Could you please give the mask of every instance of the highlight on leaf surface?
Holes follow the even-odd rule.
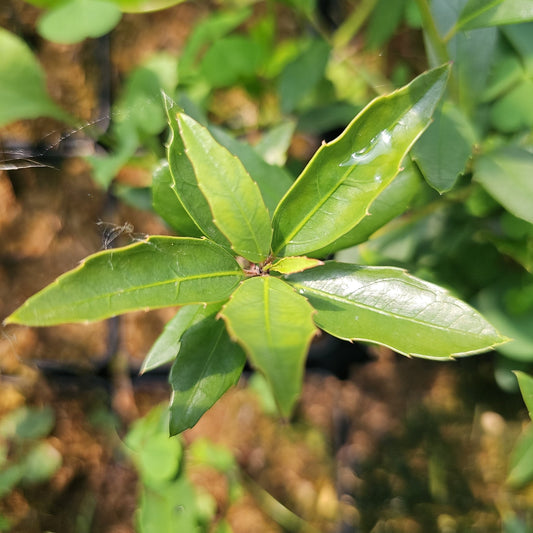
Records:
[[[90,256],[78,267],[64,274],[47,287],[27,300],[22,306],[6,319],[6,323],[16,323],[37,326],[46,326],[63,323],[99,320],[130,311],[167,307],[183,304],[223,301],[228,298],[244,276],[241,268],[234,258],[223,248],[208,240],[176,237],[151,237],[146,240],[122,248],[103,251]]]
[[[387,346],[402,354],[433,359],[441,359],[484,352],[508,340],[502,336],[476,311],[464,302],[452,296],[444,289],[410,275],[403,270],[391,267],[366,267],[332,261],[314,269],[291,275],[285,278],[301,295],[305,296],[316,311],[314,318],[315,323],[330,334],[343,339],[368,341]]]

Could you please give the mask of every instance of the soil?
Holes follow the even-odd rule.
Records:
[[[404,358],[388,350],[337,343],[325,336],[317,342],[297,412],[289,425],[266,411],[256,393],[247,386],[247,376],[182,437],[186,445],[205,436],[233,451],[241,470],[244,489],[240,499],[229,501],[226,480],[211,468],[190,468],[191,479],[215,498],[218,516],[225,516],[235,533],[255,531],[276,533],[289,530],[278,524],[289,509],[308,524],[292,531],[350,532],[501,532],[503,518],[517,515],[533,524],[531,489],[511,490],[505,483],[511,450],[528,417],[519,397],[503,393],[494,383],[492,356],[486,355],[445,364]],[[48,483],[18,487],[0,501],[0,514],[11,520],[13,533],[69,532],[133,533],[138,481],[135,469],[122,452],[120,442],[131,422],[170,396],[164,374],[136,376],[143,358],[175,308],[130,314],[107,322],[46,328],[2,327],[0,339],[0,417],[23,405],[53,407],[56,423],[47,441],[61,453],[62,465]],[[103,246],[103,224],[133,224],[133,233],[123,233],[113,245],[127,244],[137,234],[166,234],[170,232],[156,215],[120,203],[92,182],[89,165],[80,157],[47,159],[47,166],[0,172],[0,321],[21,304],[24,300]],[[29,37],[46,69],[53,98],[88,124],[106,116],[91,43],[71,46],[52,45],[35,37],[34,26],[37,10],[17,0],[2,5],[0,23]],[[117,81],[152,50],[179,50],[192,24],[210,5],[186,3],[159,13],[125,16],[111,38],[112,80]],[[43,145],[61,147],[70,137],[60,124],[44,120],[19,122],[0,131],[1,143],[40,152]]]

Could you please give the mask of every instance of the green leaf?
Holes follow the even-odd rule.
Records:
[[[442,288],[411,276],[401,269],[389,267],[368,267],[332,262],[328,262],[323,266],[287,277],[287,281],[307,298],[316,311],[315,323],[329,333],[343,339],[368,341],[387,346],[402,354],[434,359],[440,359],[483,352],[506,340],[476,311],[460,300],[450,295]]]
[[[168,163],[164,163],[156,169],[153,175],[152,184],[152,201],[155,211],[162,217],[164,221],[179,234],[177,235],[198,237],[203,235],[183,206],[174,188],[174,181]]]
[[[506,482],[514,488],[518,488],[522,487],[533,480],[533,424],[529,424],[523,435],[521,436],[511,454],[509,462],[509,473]]]
[[[64,44],[69,44],[81,41],[87,38],[96,38],[104,35],[116,26],[122,16],[121,10],[114,4],[106,0],[70,0],[70,1],[59,4],[44,14],[38,21],[38,30],[41,36],[51,41]]]
[[[292,184],[293,180],[287,171],[283,168],[268,163],[247,143],[237,140],[221,129],[211,126],[209,129],[214,138],[240,159],[248,172],[256,181],[261,191],[266,206],[270,213],[273,214],[278,203]]]
[[[245,363],[245,355],[241,348],[229,338],[223,321],[210,316],[191,327],[182,337],[180,351],[178,356],[172,367],[169,378],[172,389],[172,395],[170,407],[170,434],[174,435],[194,426],[201,417],[229,388],[237,383]]]
[[[32,448],[24,459],[23,464],[23,473],[21,478],[21,482],[26,483],[40,483],[49,479],[59,468],[62,462],[62,457],[55,447],[45,441],[40,441]]]
[[[512,146],[506,146],[498,150],[482,155],[474,163],[474,179],[480,182],[490,195],[514,215],[533,224],[533,181],[531,177],[533,173],[533,154],[518,147]]]
[[[28,300],[6,319],[6,323],[16,323],[34,326],[47,326],[61,323],[99,320],[130,311],[193,303],[222,301],[228,298],[243,277],[243,273],[239,265],[228,252],[208,240],[176,237],[151,237],[146,240],[123,248],[103,251],[95,254],[84,260],[80,266],[62,275],[54,282]]]
[[[452,189],[456,182],[459,175],[464,172],[466,165],[472,154],[472,149],[476,140],[473,127],[459,108],[451,104],[446,104],[437,111],[433,122],[414,145],[412,157],[430,185],[440,193],[446,192]]]
[[[42,438],[48,435],[54,426],[55,420],[53,408],[48,407],[40,409],[35,408],[21,407],[3,416],[0,422],[0,436],[9,439],[26,440],[30,440]]]
[[[186,0],[111,0],[120,7],[123,12],[130,12],[135,13],[159,10],[167,8],[185,1]]]
[[[229,249],[231,248],[231,244],[214,223],[210,207],[197,182],[194,168],[186,152],[186,148],[182,139],[177,119],[180,110],[173,100],[164,94],[164,99],[171,132],[167,151],[169,166],[172,177],[172,187],[190,218],[202,232],[206,236],[215,242]]]
[[[200,67],[203,76],[208,84],[215,88],[232,86],[244,79],[251,78],[260,64],[262,52],[261,47],[251,39],[241,35],[231,35],[222,38],[214,42],[204,55],[201,62]],[[220,67],[224,64],[224,68]]]
[[[215,224],[229,240],[235,252],[253,262],[261,262],[269,256],[272,231],[269,214],[257,185],[250,177],[240,160],[215,141],[207,129],[185,114],[178,114],[177,121],[186,156],[192,165],[199,189],[208,202]],[[180,194],[181,201],[187,209],[186,198]],[[179,190],[178,179],[176,185]]]
[[[458,20],[458,27],[464,30],[471,29],[509,24],[513,24],[533,20],[533,3],[529,0],[470,0],[465,7]]]
[[[162,333],[155,342],[145,358],[140,370],[140,374],[152,370],[169,362],[175,359],[179,352],[183,334],[192,326],[205,318],[217,312],[220,308],[220,304],[204,305],[205,304],[186,305],[179,309],[175,316],[167,323]]]
[[[406,211],[410,206],[415,196],[421,189],[423,181],[417,169],[407,157],[402,164],[403,168],[392,182],[377,198],[369,209],[369,214],[350,231],[326,247],[313,253],[314,257],[326,257],[341,250],[355,246],[368,240],[373,234],[392,220]]]
[[[268,269],[270,271],[274,271],[283,274],[288,274],[300,272],[323,264],[320,260],[303,256],[297,256],[295,257],[285,257],[278,260],[271,265]]]
[[[423,74],[405,87],[389,95],[375,99],[355,118],[340,137],[320,148],[278,206],[273,219],[274,230],[273,247],[275,255],[303,255],[325,247],[352,229],[367,213],[372,203],[392,181],[399,171],[402,160],[412,145],[429,124],[433,112],[444,91],[449,71],[448,66],[443,66]]]
[[[31,119],[42,116],[49,116],[72,124],[75,120],[54,103],[48,94],[46,88],[45,77],[41,67],[29,48],[21,39],[4,29],[0,28],[0,74],[0,127],[17,120],[24,119]]]
[[[270,384],[282,415],[289,417],[301,390],[305,358],[312,338],[316,332],[311,319],[313,310],[306,300],[297,294],[285,283],[278,279],[266,276],[249,278],[235,291],[230,300],[222,309],[221,314],[226,321],[230,333],[245,349],[253,365],[265,375]]]
[[[533,377],[521,371],[514,371],[517,378],[524,401],[528,409],[530,418],[533,420]]]
[[[512,89],[495,102],[492,107],[490,113],[491,121],[495,128],[504,133],[512,133],[529,129],[533,126],[533,111],[530,104],[533,91],[533,80],[529,79],[517,80]]]
[[[281,100],[281,105],[283,113],[289,113],[293,111],[307,94],[311,91],[323,76],[327,64],[330,51],[329,45],[324,40],[314,39],[308,45],[292,62],[287,65],[281,75],[279,85],[279,89]]]

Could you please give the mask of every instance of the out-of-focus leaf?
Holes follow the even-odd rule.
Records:
[[[531,327],[533,320],[533,310],[517,314],[512,314],[506,310],[505,296],[506,292],[505,287],[500,286],[488,287],[479,293],[476,298],[476,307],[505,335],[513,339],[508,343],[498,347],[498,351],[507,357],[517,361],[529,362],[533,362],[533,331]]]
[[[208,240],[173,237],[151,237],[146,240],[120,249],[99,252],[84,260],[80,266],[62,275],[54,282],[30,298],[25,303],[6,319],[6,323],[14,323],[46,326],[60,323],[99,320],[129,311],[172,306],[183,304],[221,301],[227,299],[243,278],[242,269],[232,256],[222,248]]]
[[[208,202],[214,223],[227,238],[235,252],[253,262],[263,261],[269,256],[272,231],[269,214],[258,186],[252,179],[239,159],[214,140],[207,129],[185,114],[178,114],[177,121],[181,138],[185,151],[181,156],[187,158],[192,166],[197,186]],[[179,179],[175,175],[178,193],[185,208],[192,214],[195,202],[188,203],[185,195],[181,194]]]
[[[505,26],[501,30],[514,49],[518,54],[524,67],[524,69],[529,76],[533,75],[533,43],[531,37],[533,30],[533,22],[528,22],[524,23]]]
[[[193,532],[198,531],[198,510],[196,504],[195,490],[186,476],[180,476],[174,481],[156,486],[142,485],[140,491],[140,502],[136,517],[136,525],[139,533],[160,533]]]
[[[289,113],[293,111],[307,94],[311,91],[323,76],[327,64],[330,51],[329,45],[323,40],[315,39],[310,41],[306,49],[302,52],[290,63],[285,68],[281,75],[279,85],[279,89],[281,100],[281,106],[284,113]]]
[[[531,94],[533,94],[533,79],[524,79],[517,82],[513,88],[499,99],[493,104],[490,113],[491,121],[495,128],[504,133],[511,133],[529,129],[533,126],[533,110],[531,106]]]
[[[533,377],[521,371],[516,371],[515,373],[517,378],[524,401],[528,409],[530,417],[533,421]]]
[[[388,0],[379,0],[376,5],[369,20],[366,32],[366,43],[369,48],[376,49],[383,47],[384,44],[389,41],[396,31],[402,20],[406,8],[407,0],[396,0],[392,2]]]
[[[152,202],[155,210],[179,235],[184,236],[200,237],[202,234],[183,206],[173,186],[174,182],[168,163],[164,163],[156,169],[153,176],[152,185]]]
[[[26,483],[39,483],[47,480],[60,468],[62,461],[62,456],[52,445],[45,441],[41,441],[35,445],[24,459],[23,466],[23,474],[21,478],[21,482]]]
[[[49,116],[72,124],[75,120],[53,102],[47,92],[44,74],[40,65],[27,45],[21,39],[4,29],[0,28],[0,83],[0,127],[14,121],[22,119],[31,119],[43,116]]]
[[[81,41],[87,38],[96,38],[106,34],[118,23],[122,15],[121,10],[114,4],[106,0],[70,0],[56,6],[45,13],[38,21],[38,31],[45,38],[51,41],[63,44],[69,44]]]
[[[300,394],[302,383],[305,358],[312,338],[316,331],[312,321],[313,310],[306,300],[294,292],[292,288],[279,279],[267,276],[247,279],[235,292],[230,300],[222,309],[221,314],[227,323],[230,333],[245,349],[253,365],[264,374],[271,386],[282,416],[290,416],[295,403]]]
[[[253,147],[262,157],[265,161],[271,165],[276,165],[281,166],[285,164],[287,157],[287,153],[296,125],[295,121],[287,121],[263,133],[260,141]]]
[[[250,16],[251,12],[249,8],[245,7],[240,9],[232,9],[227,11],[215,12],[205,19],[196,24],[192,33],[188,39],[180,56],[179,65],[180,76],[187,81],[187,78],[196,76],[198,72],[198,67],[201,57],[201,52],[206,49],[208,44],[215,42],[237,27]]]
[[[181,343],[181,339],[186,330],[205,318],[217,312],[220,308],[220,304],[197,304],[185,306],[179,309],[175,316],[167,323],[162,333],[155,342],[143,361],[140,371],[141,374],[173,361],[179,353]]]
[[[533,3],[529,0],[470,0],[465,7],[458,20],[458,27],[464,30],[484,27],[518,23],[533,19]]]
[[[229,388],[237,383],[245,363],[245,355],[240,346],[232,341],[229,337],[223,321],[210,316],[197,323],[186,331],[182,337],[179,355],[173,365],[170,374],[169,379],[172,389],[172,395],[170,407],[170,434],[174,435],[194,426],[201,417]]]
[[[488,102],[500,96],[520,82],[524,77],[524,71],[523,66],[519,58],[513,54],[500,59],[491,71],[487,86],[483,92],[481,99],[484,102]]]
[[[478,312],[440,287],[429,283],[408,274],[403,270],[390,267],[365,267],[327,261],[325,265],[285,278],[299,293],[307,298],[316,311],[314,318],[316,324],[330,334],[344,339],[369,341],[387,346],[403,354],[434,359],[441,359],[484,352],[506,341]]]
[[[502,205],[512,214],[533,224],[533,181],[531,177],[533,173],[533,154],[518,147],[512,146],[505,146],[497,150],[483,155],[476,159],[474,166],[474,178]]]
[[[230,35],[216,41],[213,44],[204,55],[200,64],[201,71],[206,81],[214,88],[231,86],[252,77],[261,63],[262,55],[261,47],[251,39],[241,35]]]
[[[520,488],[533,480],[533,424],[529,424],[528,428],[518,441],[512,452],[509,463],[509,473],[507,479],[507,483],[513,487]]]
[[[0,421],[0,436],[10,439],[19,439],[23,440],[30,439],[37,439],[47,436],[53,428],[55,420],[53,409],[49,407],[40,409],[34,408],[22,407],[13,411],[2,417]]]
[[[186,0],[109,0],[118,5],[123,12],[130,12],[134,13],[152,11],[164,9],[183,2]]]
[[[446,192],[452,189],[459,175],[463,172],[468,161],[472,154],[472,149],[476,139],[474,130],[468,119],[455,105],[444,105],[435,112],[434,121],[422,135],[413,148],[412,157],[428,183],[440,193]]]
[[[399,171],[404,156],[429,124],[433,112],[445,89],[449,69],[447,65],[423,74],[405,87],[387,96],[377,98],[362,111],[336,140],[325,144],[320,148],[278,206],[273,219],[274,230],[273,250],[276,255],[300,255],[307,254],[325,247],[352,229],[364,218],[373,202],[393,180]]]

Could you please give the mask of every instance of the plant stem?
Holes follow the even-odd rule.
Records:
[[[448,62],[449,58],[446,48],[436,26],[430,9],[427,0],[415,0],[422,18],[424,30],[438,62],[441,64]]]
[[[342,48],[347,45],[354,35],[356,35],[376,5],[379,0],[362,0],[358,7],[354,10],[338,29],[335,33],[333,40],[334,48]]]

